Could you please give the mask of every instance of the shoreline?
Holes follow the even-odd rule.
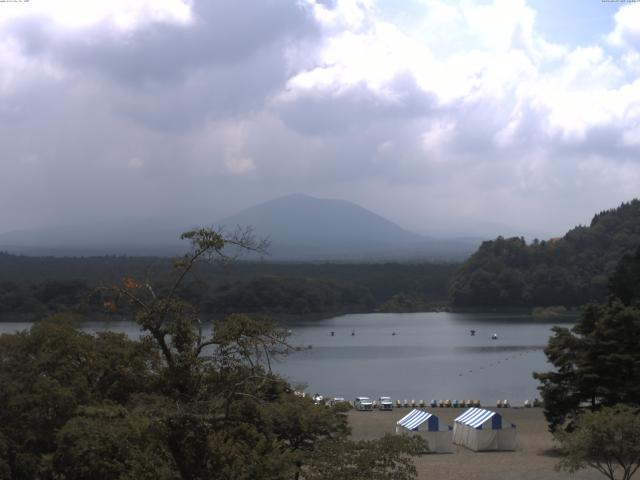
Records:
[[[422,309],[418,311],[410,310],[387,311],[379,309],[374,309],[365,311],[344,309],[332,312],[310,313],[304,314],[284,313],[245,312],[241,313],[254,318],[265,318],[275,323],[304,322],[316,322],[347,315],[400,314],[444,313],[492,315],[503,315],[526,316],[543,323],[556,321],[563,323],[574,321],[582,311],[578,308],[573,308],[561,314],[553,315],[535,315],[532,308],[514,308],[508,307],[484,308],[480,307],[474,308],[454,307],[450,305],[434,305],[433,308]],[[68,314],[80,317],[82,322],[82,318],[92,317],[86,321],[136,322],[131,315],[108,315],[101,311],[84,313],[69,311],[52,312],[40,314],[28,313],[0,313],[0,323],[35,323],[53,315]],[[234,313],[203,314],[208,319],[216,320],[225,318]]]

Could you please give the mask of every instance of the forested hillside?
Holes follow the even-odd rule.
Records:
[[[604,211],[594,216],[589,226],[579,226],[571,230],[562,238],[545,241],[535,241],[527,246],[523,238],[499,238],[483,243],[477,252],[454,273],[450,286],[450,297],[454,306],[463,307],[477,306],[488,307],[523,307],[556,305],[579,306],[591,301],[601,301],[606,298],[608,278],[614,271],[618,262],[623,256],[632,252],[640,245],[640,201],[636,199],[615,209]]]
[[[182,284],[180,294],[206,314],[251,313],[274,314],[328,314],[354,312],[365,312],[381,309],[388,311],[411,311],[443,305],[447,300],[447,284],[456,265],[450,264],[403,264],[399,263],[339,264],[237,262],[227,269],[205,264],[194,267],[194,276]],[[36,319],[59,312],[74,311],[78,313],[102,312],[102,305],[93,292],[96,287],[120,283],[125,276],[153,281],[160,289],[165,288],[170,277],[172,261],[166,258],[140,257],[72,257],[66,258],[17,256],[0,253],[0,319]]]

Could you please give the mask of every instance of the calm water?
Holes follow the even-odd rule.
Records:
[[[479,399],[485,403],[493,403],[498,399],[508,399],[516,405],[540,395],[536,389],[538,383],[532,377],[532,371],[545,371],[549,369],[543,350],[551,333],[552,324],[534,320],[529,316],[515,316],[491,314],[418,313],[414,314],[367,314],[342,316],[318,322],[290,324],[293,344],[312,345],[312,349],[294,353],[278,363],[275,368],[292,382],[307,382],[309,394],[317,392],[330,396],[343,396],[349,400],[361,394],[375,398],[385,394],[400,399]],[[493,332],[499,336],[497,340],[490,339]],[[475,336],[470,335],[471,328],[477,331]]]
[[[539,396],[531,372],[549,370],[543,351],[553,325],[529,317],[498,314],[417,313],[413,314],[365,314],[347,315],[324,320],[291,322],[286,325],[292,331],[291,344],[312,348],[293,353],[275,362],[273,368],[294,383],[306,383],[308,393],[320,392],[326,396],[342,396],[349,399],[359,396],[378,397],[385,394],[400,399],[479,399],[485,404],[493,403],[498,399],[509,399],[514,405]],[[129,322],[90,322],[83,325],[85,331],[94,332],[107,329],[126,333],[133,338],[140,334],[137,325]],[[24,323],[1,323],[0,332],[15,332],[29,327]],[[499,336],[497,340],[490,339],[493,332]],[[475,336],[470,335],[471,328],[477,331]]]

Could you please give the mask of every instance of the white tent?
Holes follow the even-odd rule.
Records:
[[[429,451],[439,453],[448,453],[453,452],[452,431],[450,427],[445,427],[441,430],[439,427],[439,420],[437,416],[425,411],[415,409],[398,421],[396,425],[396,433],[403,433],[414,432],[427,440]]]
[[[477,408],[470,408],[454,420],[453,433],[453,442],[475,451],[494,450],[515,450],[516,426],[504,420],[501,415],[493,411]]]

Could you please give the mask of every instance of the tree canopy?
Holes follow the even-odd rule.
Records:
[[[416,478],[410,457],[420,451],[418,443],[392,437],[370,445],[384,462],[371,462],[360,443],[350,441],[344,408],[317,406],[309,399],[296,396],[287,382],[270,371],[270,357],[288,351],[286,332],[266,322],[237,314],[215,322],[211,335],[205,334],[198,310],[180,297],[180,285],[200,260],[228,260],[224,248],[231,244],[241,249],[258,249],[262,246],[247,235],[226,237],[212,230],[199,230],[183,235],[192,243],[192,250],[176,262],[174,281],[161,291],[148,282],[127,276],[120,284],[100,289],[104,308],[117,309],[125,301],[135,311],[142,335],[138,341],[111,332],[91,335],[76,329],[77,318],[62,315],[36,324],[28,331],[0,337],[0,474],[0,478],[16,480],[39,479],[63,480],[116,479],[261,479],[326,478],[335,448],[340,448],[344,465],[359,465],[361,478]]]
[[[429,308],[447,303],[447,286],[455,265],[426,263],[418,264],[385,263],[369,264],[324,263],[320,264],[254,262],[237,261],[231,269],[205,263],[198,263],[188,277],[179,286],[179,296],[197,308],[202,314],[222,316],[233,313],[276,315],[317,315],[329,316],[346,313],[372,311],[378,309],[389,311],[403,311]],[[95,287],[107,283],[119,283],[123,277],[130,277],[152,283],[158,295],[166,293],[174,279],[170,260],[165,258],[119,257],[56,258],[50,257],[25,257],[0,253],[0,319],[20,319],[34,321],[56,313],[73,311],[80,314],[96,316],[103,313],[102,304],[94,294]],[[119,304],[115,315],[132,316],[127,304]]]
[[[569,231],[564,237],[543,241],[534,240],[530,245],[522,238],[501,238],[486,242],[454,273],[450,285],[450,299],[455,306],[520,307],[549,306],[556,305],[579,306],[589,302],[606,300],[608,280],[623,256],[632,253],[640,244],[640,200],[634,200],[615,209],[602,212],[594,216],[589,226],[579,226]]]
[[[640,249],[632,256],[623,257],[616,269],[611,281],[611,294],[607,303],[587,305],[573,329],[554,327],[553,334],[545,350],[549,362],[555,367],[554,371],[533,374],[541,383],[540,389],[544,402],[545,414],[552,430],[562,427],[573,428],[573,422],[585,407],[593,410],[620,403],[637,404],[640,400],[640,309],[637,305],[640,282],[640,276],[635,276],[640,258]]]
[[[570,432],[559,432],[555,435],[561,445],[561,452],[562,458],[559,467],[572,473],[583,468],[590,467],[595,469],[611,480],[630,480],[640,467],[640,411],[636,408],[623,405],[618,405],[614,407],[606,407],[596,412],[586,412],[580,415],[575,424],[574,430]]]

